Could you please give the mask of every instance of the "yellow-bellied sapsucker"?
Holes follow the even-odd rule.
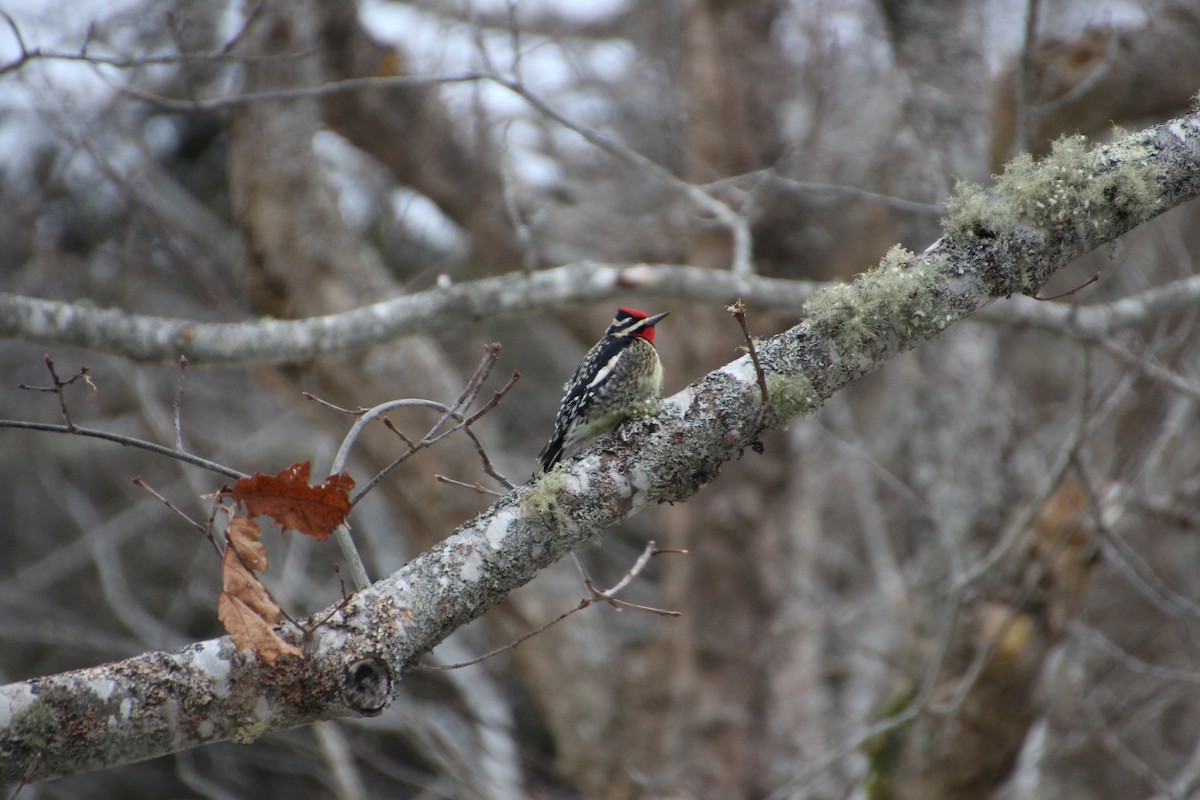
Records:
[[[662,367],[654,345],[654,326],[670,312],[650,316],[640,310],[621,307],[618,311],[602,339],[589,351],[564,388],[566,392],[558,412],[554,433],[539,455],[542,472],[548,470],[561,459],[570,457],[590,440],[613,429],[644,403],[659,396],[662,383]]]

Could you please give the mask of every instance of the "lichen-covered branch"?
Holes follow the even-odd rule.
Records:
[[[305,652],[305,660],[282,659],[274,669],[236,655],[227,639],[206,642],[172,653],[152,653],[119,663],[0,687],[0,780],[17,780],[27,769],[35,780],[131,761],[223,739],[246,741],[273,730],[346,715],[370,715],[382,709],[413,660],[574,548],[650,504],[685,500],[714,478],[725,462],[736,456],[759,415],[762,393],[748,356],[710,373],[663,403],[661,414],[628,422],[579,459],[518,488],[396,573],[359,594],[308,635],[287,634]],[[821,292],[808,303],[806,322],[758,344],[758,354],[770,391],[763,426],[778,428],[903,351],[931,337],[1000,296],[1035,292],[1055,270],[1167,209],[1200,195],[1200,115],[1191,115],[1090,151],[1069,144],[1042,164],[1025,163],[990,196],[968,190],[953,205],[946,236],[917,257],[895,248],[880,265],[852,283]],[[470,295],[447,293],[434,314],[461,322],[471,315]],[[525,296],[516,279],[512,279],[514,296]]]

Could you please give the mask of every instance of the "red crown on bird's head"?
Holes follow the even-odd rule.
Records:
[[[638,321],[647,319],[650,315],[638,309],[627,307],[618,307],[618,317],[623,315],[633,320]],[[653,344],[655,335],[655,329],[653,323],[634,334],[634,338],[641,338]]]

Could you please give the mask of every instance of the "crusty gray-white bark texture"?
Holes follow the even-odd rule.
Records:
[[[1055,270],[1164,211],[1200,195],[1200,115],[1192,114],[1092,150],[1067,144],[1043,163],[1020,165],[991,198],[968,190],[952,203],[945,236],[918,257],[896,250],[851,285],[831,287],[810,300],[807,321],[756,345],[769,393],[766,409],[750,357],[743,357],[705,376],[663,403],[659,414],[630,422],[586,456],[513,491],[437,545],[328,615],[314,615],[310,632],[284,634],[305,652],[304,660],[283,659],[272,668],[234,650],[227,638],[204,642],[170,653],[150,653],[125,661],[0,687],[0,780],[45,779],[125,763],[222,740],[250,741],[268,732],[331,718],[379,713],[414,660],[577,546],[650,504],[684,501],[716,477],[723,463],[739,455],[762,433],[814,409],[844,386],[1001,296],[1035,292]]]

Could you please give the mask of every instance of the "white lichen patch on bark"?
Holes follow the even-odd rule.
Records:
[[[505,540],[509,534],[512,523],[520,517],[518,510],[511,508],[506,508],[495,513],[485,529],[484,535],[489,546],[494,550],[500,550],[503,546]]]

